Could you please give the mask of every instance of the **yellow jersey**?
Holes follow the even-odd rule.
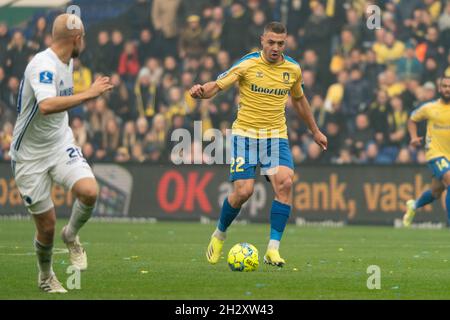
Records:
[[[228,70],[220,75],[216,81],[219,88],[223,90],[228,88],[238,81],[240,94],[237,118],[232,125],[232,133],[252,138],[287,138],[287,130],[285,114],[285,105],[289,94],[295,98],[300,98],[303,96],[301,68],[297,62],[284,54],[282,61],[274,64],[267,61],[261,51],[251,53],[243,57]]]
[[[73,74],[74,94],[75,94],[88,90],[92,83],[92,75],[91,71],[87,68],[86,67],[82,67],[77,70],[74,70]]]
[[[427,119],[426,147],[425,145],[426,153],[426,157],[427,161],[435,158],[442,157],[450,158],[450,103],[445,104],[439,99],[425,104],[420,107],[411,114],[411,120],[415,122],[419,122]]]

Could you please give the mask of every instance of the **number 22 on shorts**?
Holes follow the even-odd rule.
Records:
[[[231,158],[231,162],[230,171],[231,173],[238,172],[242,172],[245,170],[241,167],[245,164],[245,159],[242,157],[239,157],[235,158]]]

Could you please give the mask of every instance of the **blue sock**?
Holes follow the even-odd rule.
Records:
[[[447,218],[447,223],[450,227],[450,186],[448,187],[447,188],[446,202]]]
[[[223,203],[219,220],[217,228],[222,232],[225,232],[232,222],[237,216],[238,215],[241,208],[233,208],[228,201],[228,197],[226,197]]]
[[[424,192],[416,202],[416,209],[420,208],[434,201],[435,199],[432,194],[431,190],[429,189]]]
[[[291,211],[291,206],[280,202],[275,199],[272,203],[270,220],[271,222],[271,229],[270,240],[276,240],[280,241],[281,239]]]

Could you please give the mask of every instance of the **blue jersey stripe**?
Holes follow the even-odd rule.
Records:
[[[37,101],[35,101],[31,112],[25,125],[23,130],[19,136],[18,140],[17,138],[17,142],[15,145],[15,150],[18,151],[22,140],[28,127],[33,119],[36,113],[37,113],[38,107]]]
[[[14,178],[15,176],[16,162],[17,161],[11,160],[11,165],[13,176]]]
[[[229,69],[222,73],[216,78],[219,79],[227,75],[231,69],[243,62],[249,59],[256,58],[260,56],[260,52],[253,52],[246,55],[233,64]]]
[[[297,61],[290,57],[286,55],[284,57],[286,61],[290,62],[299,66],[301,65],[297,62]]]
[[[260,56],[260,52],[253,52],[246,55],[236,62],[234,63],[230,69],[249,59],[256,58]]]
[[[24,79],[22,79],[20,83],[19,92],[17,103],[17,113],[20,114],[22,106],[22,97],[23,89]]]
[[[431,103],[435,103],[440,99],[433,99],[433,100],[425,102],[420,103],[411,113],[410,116],[413,116],[418,110],[427,105]]]

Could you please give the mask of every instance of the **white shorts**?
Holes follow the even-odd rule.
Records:
[[[51,196],[52,183],[55,182],[70,191],[74,184],[81,179],[86,178],[94,178],[94,175],[89,165],[82,155],[80,148],[75,145],[70,144],[54,155],[34,161],[13,162],[12,165],[16,184],[26,207],[31,214],[41,214],[51,209],[54,205]]]

